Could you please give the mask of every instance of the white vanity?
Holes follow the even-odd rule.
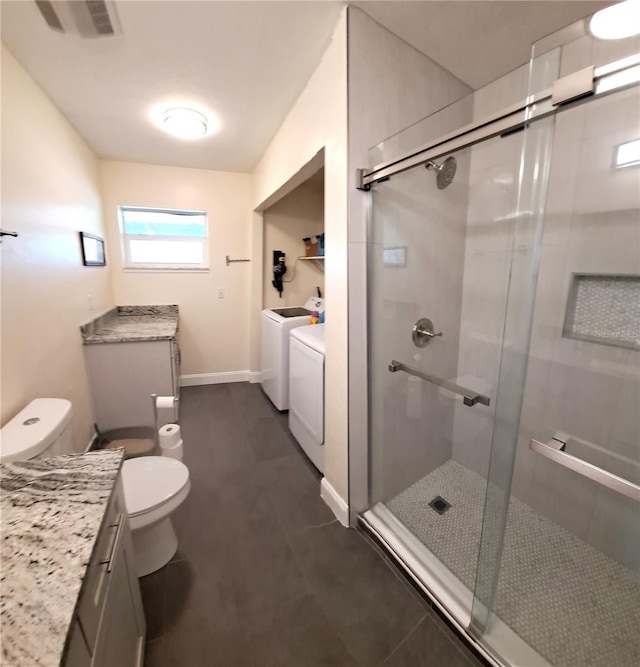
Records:
[[[161,415],[161,424],[178,421],[180,362],[180,352],[178,342],[178,306],[172,305],[161,306],[119,306],[81,328],[86,360],[97,424],[101,431],[132,426],[156,426],[151,395],[174,397],[173,407],[168,415]]]

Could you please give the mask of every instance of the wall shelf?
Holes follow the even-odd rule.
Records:
[[[324,272],[324,262],[325,256],[303,256],[298,258],[300,260],[313,262],[312,263],[315,267]]]

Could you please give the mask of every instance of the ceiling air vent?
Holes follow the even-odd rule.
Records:
[[[84,38],[106,37],[115,35],[121,32],[113,0],[34,0],[47,24],[54,30],[67,34],[74,34]]]

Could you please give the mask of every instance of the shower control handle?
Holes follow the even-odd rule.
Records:
[[[433,324],[431,320],[427,318],[422,318],[417,321],[412,330],[412,339],[414,344],[418,347],[424,347],[435,337],[439,337],[444,336],[442,332],[435,333]]]

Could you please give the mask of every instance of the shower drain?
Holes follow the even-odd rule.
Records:
[[[450,503],[440,496],[436,496],[429,504],[430,507],[435,510],[438,514],[442,514],[451,507]]]

